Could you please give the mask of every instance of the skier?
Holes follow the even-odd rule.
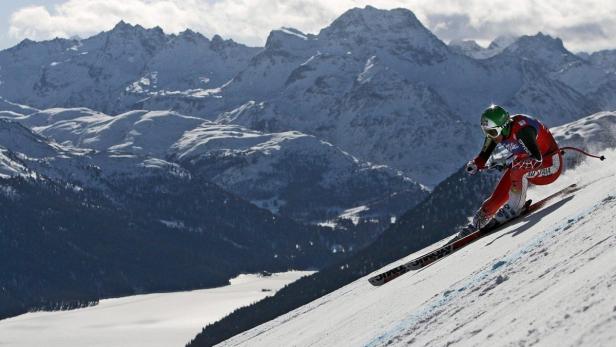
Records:
[[[505,109],[497,105],[491,105],[481,115],[481,127],[486,137],[481,151],[477,157],[467,163],[466,172],[472,175],[485,168],[486,164],[498,143],[503,146],[513,155],[513,162],[508,166],[491,196],[486,200],[475,214],[471,222],[467,227],[460,231],[457,238],[463,237],[484,227],[492,220],[503,222],[515,217],[521,213],[526,202],[526,193],[529,182],[536,185],[546,185],[555,181],[559,176],[562,170],[563,164],[559,147],[547,127],[537,120],[527,115],[518,114],[511,117]]]

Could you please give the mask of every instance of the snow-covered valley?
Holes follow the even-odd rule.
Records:
[[[514,346],[611,346],[616,338],[616,244],[616,175],[615,150],[605,152],[608,161],[587,161],[564,175],[551,186],[530,188],[529,197],[537,199],[572,183],[578,183],[580,190],[509,226],[476,242],[420,271],[407,274],[381,287],[373,287],[366,279],[372,275],[422,254],[443,244],[444,240],[414,254],[276,319],[223,342],[221,346],[401,346],[410,344],[414,346]]]
[[[0,346],[39,346],[56,347],[79,346],[182,346],[206,325],[220,319],[235,309],[247,305],[271,295],[284,286],[304,276],[311,275],[311,271],[291,271],[284,273],[275,273],[270,276],[242,275],[230,280],[231,285],[217,288],[184,292],[150,294],[102,300],[95,306],[69,311],[35,312],[0,321]]]

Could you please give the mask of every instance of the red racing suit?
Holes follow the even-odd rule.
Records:
[[[537,185],[545,185],[554,182],[559,176],[563,168],[562,158],[557,144],[548,128],[543,124],[530,116],[518,114],[512,117],[508,135],[504,136],[500,144],[513,154],[514,158],[512,165],[505,171],[492,195],[483,203],[481,209],[485,216],[490,217],[494,216],[501,207],[508,203],[510,208],[519,211],[525,203],[528,182]],[[482,150],[474,160],[477,167],[484,168],[497,143],[492,138],[486,138]]]

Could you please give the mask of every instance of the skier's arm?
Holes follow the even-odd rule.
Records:
[[[487,161],[496,147],[496,143],[492,138],[486,137],[484,141],[484,144],[480,153],[472,160],[467,163],[465,168],[467,173],[472,175],[479,171],[480,169],[484,169]]]
[[[540,162],[542,161],[542,155],[538,147],[536,140],[537,135],[537,131],[532,126],[528,126],[523,128],[518,132],[517,136],[519,140],[523,143],[526,148],[530,153],[530,157]]]
[[[475,164],[480,168],[483,168],[493,152],[496,147],[496,142],[492,139],[488,137],[486,137],[481,151],[478,155],[474,160]]]

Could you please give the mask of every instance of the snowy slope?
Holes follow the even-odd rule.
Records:
[[[0,178],[7,178],[17,176],[29,175],[29,171],[27,167],[22,163],[9,151],[5,149],[0,149]]]
[[[554,203],[540,211],[477,242],[419,272],[407,274],[382,287],[372,287],[367,280],[369,275],[307,305],[222,343],[221,346],[279,346],[292,345],[399,346],[411,344],[418,346],[465,345],[473,346],[496,345],[529,345],[533,344],[567,346],[587,345],[608,346],[616,339],[616,318],[614,314],[616,275],[616,238],[613,233],[616,210],[616,163],[608,158],[616,158],[616,150],[605,152],[607,162],[589,161],[568,172],[551,186],[530,188],[530,198],[539,198],[574,182],[582,187],[579,191]],[[390,268],[438,246],[441,242],[386,267]]]
[[[389,198],[393,194],[404,192],[408,195],[401,204],[389,206],[389,211],[372,213],[372,216],[389,218],[400,214],[411,205],[415,205],[427,195],[427,190],[399,172],[387,167],[363,162],[334,146],[315,137],[295,131],[268,133],[255,131],[236,125],[222,125],[204,121],[199,127],[186,132],[169,148],[170,160],[180,163],[195,173],[200,173],[214,182],[256,204],[273,212],[310,222],[334,218],[344,210]]]
[[[259,132],[235,124],[224,125],[170,111],[158,111],[136,110],[113,116],[83,108],[53,108],[24,115],[13,112],[0,113],[0,117],[12,120],[14,125],[23,124],[39,134],[72,148],[77,148],[83,151],[96,150],[97,163],[104,171],[117,170],[118,160],[107,160],[109,156],[127,156],[135,160],[159,160],[161,165],[166,160],[174,161],[202,175],[227,190],[271,211],[310,222],[334,219],[344,210],[351,208],[389,201],[386,209],[374,209],[364,215],[389,221],[423,199],[427,194],[427,190],[399,172],[388,167],[363,162],[325,141],[299,132]],[[393,194],[398,194],[399,202],[392,202]],[[0,144],[12,139],[8,135]]]
[[[186,175],[185,171],[176,164],[168,162],[163,159],[149,158],[144,156],[109,152],[95,152],[89,149],[73,147],[71,143],[67,145],[59,144],[52,139],[43,136],[22,125],[43,114],[46,116],[33,120],[45,122],[55,117],[61,119],[63,114],[73,115],[76,111],[81,115],[82,111],[70,110],[62,110],[55,112],[37,112],[29,116],[14,114],[10,115],[13,120],[4,118],[6,114],[0,115],[0,174],[5,177],[22,176],[45,177],[68,183],[97,188],[103,188],[108,180],[120,176],[125,178],[132,177],[146,178],[152,175],[167,173],[174,175]]]
[[[592,151],[600,151],[609,148],[616,148],[616,112],[600,112],[570,123],[550,129],[556,140],[562,146],[575,146]]]
[[[33,113],[38,111],[37,109],[27,106],[18,104],[7,100],[1,97],[0,98],[0,110],[3,111],[13,112],[19,114],[25,114],[25,115]]]
[[[204,121],[202,119],[180,115],[174,112],[162,111],[153,111],[135,110],[115,116],[110,116],[90,111],[85,111],[77,117],[60,120],[46,126],[33,126],[32,129],[43,135],[54,139],[59,142],[68,144],[78,147],[94,149],[101,151],[108,150],[135,154],[155,156],[160,158],[164,158],[169,148],[183,133],[196,127]],[[50,113],[54,114],[55,109],[28,116],[33,124],[35,117]]]

